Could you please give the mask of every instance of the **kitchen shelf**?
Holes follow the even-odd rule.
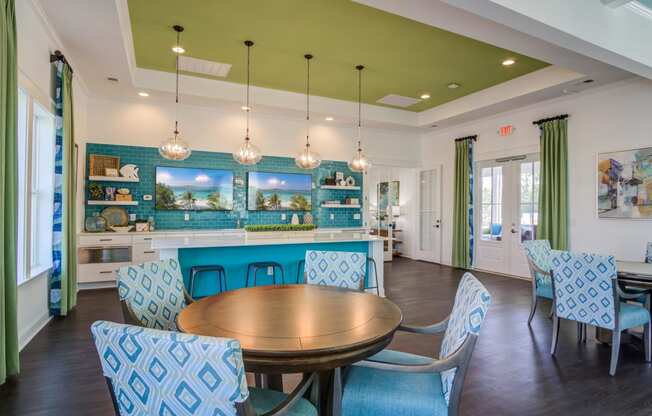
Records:
[[[362,206],[361,205],[337,204],[322,204],[321,207],[324,208],[343,208],[358,209]]]
[[[89,176],[88,180],[92,181],[96,181],[117,182],[130,182],[134,183],[139,182],[139,178],[130,178],[122,177],[100,176]]]
[[[321,189],[334,190],[360,190],[360,186],[348,186],[328,185],[321,185],[320,187]]]
[[[87,205],[94,205],[115,206],[134,206],[138,205],[138,201],[106,201],[98,200],[100,201],[89,200],[88,202],[87,200]]]

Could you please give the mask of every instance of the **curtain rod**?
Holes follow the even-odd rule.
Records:
[[[539,125],[546,122],[550,121],[567,119],[570,116],[567,114],[563,114],[561,115],[560,115],[553,117],[546,118],[535,121],[533,121],[533,125]]]
[[[61,61],[65,63],[70,69],[72,74],[74,72],[71,66],[61,51],[57,50],[52,54],[50,56],[50,63],[53,63],[57,61]]]
[[[455,139],[456,142],[460,141],[469,140],[469,139],[475,141],[477,140],[477,135],[470,135],[472,136],[468,136],[460,138]]]

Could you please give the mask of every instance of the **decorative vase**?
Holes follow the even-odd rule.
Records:
[[[296,225],[300,224],[299,223],[299,217],[296,213],[292,215],[291,220],[291,224]]]
[[[313,224],[313,215],[309,212],[308,212],[304,214],[303,221],[304,224]]]

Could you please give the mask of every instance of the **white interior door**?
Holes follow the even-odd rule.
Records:
[[[416,252],[418,259],[431,262],[440,263],[441,257],[441,167],[434,168],[420,171],[418,177],[419,182],[418,187],[419,191],[418,196],[419,203],[418,228],[418,244]]]
[[[529,273],[522,246],[522,241],[536,238],[536,233],[539,180],[539,163],[537,154],[533,154],[488,161],[478,162],[476,166],[475,197],[475,239],[476,243],[475,260],[475,268],[506,274],[527,277]]]

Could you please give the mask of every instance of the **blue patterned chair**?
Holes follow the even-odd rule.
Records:
[[[531,309],[527,324],[530,325],[536,310],[538,297],[553,300],[552,285],[550,271],[550,259],[551,247],[548,240],[530,240],[523,242],[523,245],[532,279],[532,298]]]
[[[647,246],[646,255],[646,260],[645,258],[646,263],[652,263],[652,242],[648,242]]]
[[[472,274],[466,272],[459,285],[451,314],[442,322],[426,327],[418,327],[402,325],[399,330],[421,334],[431,334],[445,332],[438,360],[426,357],[390,350],[384,350],[368,359],[350,367],[345,375],[342,402],[342,416],[402,416],[424,416],[457,415],[465,376],[477,338],[491,300],[489,292]]]
[[[309,284],[332,286],[362,291],[364,288],[367,257],[366,253],[351,252],[319,251],[307,250],[305,258],[305,269],[306,283]]]
[[[649,295],[647,295],[646,306],[622,302],[622,300],[635,300],[640,298],[640,294],[627,294],[620,289],[617,282],[617,273],[614,257],[564,251],[552,251],[551,258],[553,291],[555,298],[555,313],[553,319],[553,336],[550,354],[554,355],[557,347],[560,318],[604,328],[612,331],[612,346],[610,376],[615,374],[618,363],[621,331],[644,325],[645,360],[650,361],[652,356],[650,348],[651,340],[649,302]]]
[[[91,330],[117,415],[173,415],[177,416],[194,415],[246,415],[271,414],[299,416],[317,416],[317,410],[310,402],[302,398],[315,379],[315,374],[304,378],[295,391],[288,395],[278,392],[256,388],[248,389],[240,345],[237,340],[189,335],[97,320],[92,326]]]
[[[126,323],[157,329],[168,330],[177,330],[176,319],[180,311],[192,300],[186,292],[178,261],[172,259],[148,262],[138,265],[121,267],[117,272],[118,291]]]

